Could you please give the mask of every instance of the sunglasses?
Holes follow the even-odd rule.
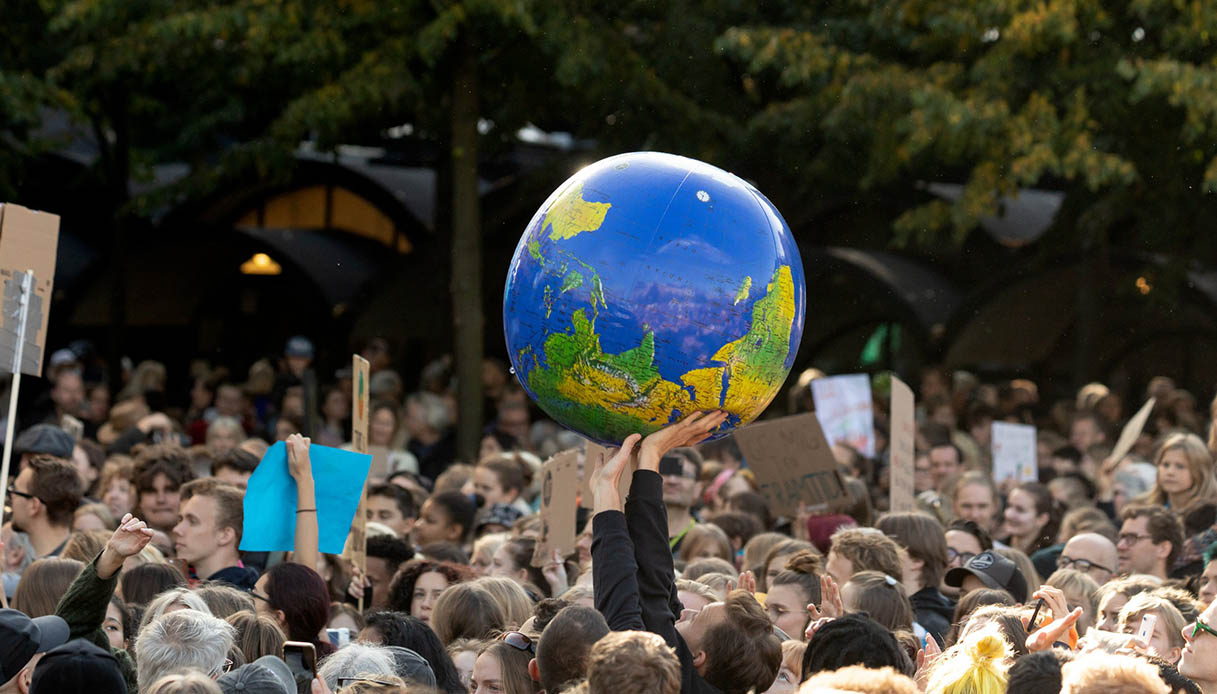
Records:
[[[1200,632],[1203,631],[1215,636],[1217,636],[1217,629],[1215,629],[1201,620],[1197,617],[1194,622],[1190,637],[1190,638],[1195,639]]]
[[[530,653],[535,655],[535,643],[526,635],[517,631],[503,632],[497,639],[504,642],[508,645],[518,650]]]

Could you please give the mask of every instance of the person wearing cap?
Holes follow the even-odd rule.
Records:
[[[297,378],[301,378],[307,368],[311,365],[314,355],[314,348],[312,342],[306,337],[298,335],[288,339],[284,349],[284,363],[288,372]]]
[[[19,434],[13,444],[13,455],[19,456],[18,471],[24,468],[31,457],[38,455],[44,455],[51,456],[65,460],[71,460],[74,451],[75,441],[71,435],[57,426],[50,424],[37,424]]]
[[[224,694],[293,694],[298,690],[293,673],[284,660],[274,655],[267,655],[222,675],[216,681]]]
[[[481,510],[477,517],[475,528],[475,536],[480,537],[486,534],[510,531],[516,522],[523,514],[519,509],[509,504],[495,503]]]
[[[127,694],[128,689],[117,660],[108,649],[103,649],[83,639],[76,639],[48,651],[41,659],[34,670],[29,694],[57,694],[67,692],[88,692],[92,694]]]
[[[41,455],[31,458],[10,486],[8,495],[12,510],[11,518],[14,529],[27,533],[37,557],[57,556],[62,550],[71,533],[75,510],[79,506],[82,496],[81,482],[77,471],[72,464],[55,457]]]
[[[36,666],[43,655],[67,642],[71,636],[68,625],[60,616],[52,615],[32,619],[23,613],[12,609],[1,609],[0,614],[0,683],[0,694],[25,694],[30,691]]]
[[[50,393],[51,400],[55,410],[54,417],[51,423],[58,424],[65,415],[80,418],[84,413],[84,402],[85,390],[81,372],[71,368],[65,368],[55,376]]]
[[[993,551],[985,551],[972,558],[962,567],[952,569],[946,573],[945,582],[947,586],[961,589],[961,595],[965,595],[973,590],[984,587],[1008,591],[1019,604],[1026,602],[1028,595],[1028,585],[1026,579],[1013,562]]]

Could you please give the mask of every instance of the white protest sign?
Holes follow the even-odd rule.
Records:
[[[890,417],[891,444],[890,449],[890,510],[894,512],[915,511],[914,497],[915,493],[914,468],[915,458],[915,427],[914,396],[910,387],[894,375],[891,380]]]
[[[1156,402],[1156,398],[1150,398],[1143,406],[1126,424],[1112,452],[1111,459],[1117,464],[1125,457],[1132,448],[1142,432]]]
[[[1035,426],[995,421],[992,424],[992,442],[993,480],[999,484],[1011,478],[1016,482],[1034,481],[1038,479],[1036,430]]]
[[[811,383],[817,418],[830,445],[840,443],[848,444],[865,457],[873,457],[875,453],[871,384],[869,374],[851,374],[814,379]]]

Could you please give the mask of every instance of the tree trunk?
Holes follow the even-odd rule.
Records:
[[[457,382],[457,450],[461,461],[475,463],[483,421],[481,373],[484,347],[484,324],[481,274],[480,201],[478,189],[478,108],[476,55],[465,40],[458,44],[453,79],[451,123],[452,227],[452,269],[451,284],[455,346],[454,351]]]

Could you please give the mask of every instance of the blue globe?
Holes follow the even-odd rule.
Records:
[[[581,435],[607,445],[617,445],[631,433],[647,434],[694,411],[720,409],[730,413],[716,437],[756,419],[779,391],[796,356],[804,325],[805,285],[801,259],[787,223],[768,199],[747,182],[710,164],[671,154],[641,152],[613,156],[584,168],[560,186],[536,212],[517,246],[506,280],[504,303],[505,339],[515,373],[531,397],[551,418]]]

